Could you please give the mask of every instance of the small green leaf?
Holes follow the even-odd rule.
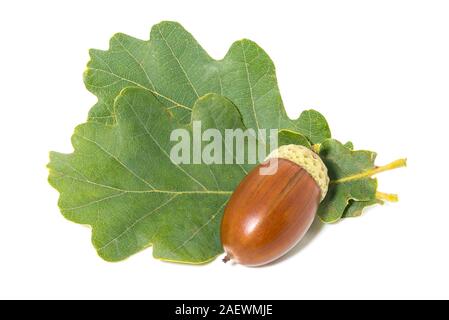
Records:
[[[174,143],[169,140],[171,131],[181,127],[155,95],[144,89],[130,88],[124,90],[116,100],[115,107],[116,124],[112,126],[95,122],[89,122],[76,128],[72,141],[75,151],[71,154],[51,153],[49,182],[60,192],[59,205],[64,216],[71,221],[92,226],[92,241],[100,256],[109,261],[122,260],[152,244],[154,248],[153,254],[156,258],[178,262],[199,263],[208,261],[222,252],[219,234],[219,227],[224,206],[236,186],[252,166],[238,165],[176,165],[170,159],[170,150]],[[244,128],[240,115],[232,103],[223,97],[211,94],[198,100],[193,107],[192,119],[202,121],[203,129],[216,128],[222,132],[230,128]],[[191,125],[186,125],[185,129],[192,130]]]
[[[326,165],[328,169],[329,176],[331,180],[328,193],[318,209],[318,214],[323,221],[330,223],[335,222],[342,218],[351,200],[355,201],[370,202],[375,201],[377,188],[377,180],[365,174],[371,169],[376,168],[374,163],[376,156],[375,152],[365,151],[352,151],[336,140],[330,139],[323,142],[320,147],[320,156]],[[360,205],[357,206],[354,211],[358,211]],[[353,212],[352,208],[349,212]]]

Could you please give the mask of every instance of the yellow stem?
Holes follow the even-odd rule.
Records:
[[[393,202],[397,202],[399,201],[398,196],[397,194],[391,194],[379,192],[376,192],[376,199],[384,201]]]
[[[387,171],[406,166],[407,159],[400,159],[395,161],[394,161],[389,164],[380,167],[376,167],[365,172],[346,177],[336,180],[332,181],[333,184],[349,182],[350,181],[357,180],[365,178],[370,177],[376,174]]]

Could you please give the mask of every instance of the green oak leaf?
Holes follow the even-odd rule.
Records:
[[[320,205],[318,210],[318,214],[323,221],[329,223],[335,222],[346,216],[353,216],[361,212],[365,206],[371,205],[376,202],[377,180],[371,177],[366,173],[375,168],[375,163],[376,153],[369,151],[354,151],[337,141],[329,138],[320,145],[319,155],[327,167],[329,176],[331,180],[328,193],[326,197]]]
[[[170,132],[182,126],[155,94],[140,88],[127,88],[122,91],[115,101],[114,110],[116,121],[114,125],[90,121],[77,127],[72,139],[74,150],[72,154],[51,153],[49,182],[60,192],[59,206],[64,216],[73,222],[92,226],[92,241],[99,255],[107,261],[119,261],[152,245],[154,257],[165,260],[189,263],[201,263],[209,261],[222,252],[219,230],[223,209],[237,184],[252,166],[231,164],[221,165],[176,165],[170,159],[170,151],[175,142],[170,141]],[[192,121],[201,120],[203,129],[214,128],[221,130],[232,128],[244,128],[239,112],[229,100],[213,93],[199,99],[192,107]],[[191,131],[193,126],[188,124],[183,127]]]
[[[198,98],[209,93],[217,93],[230,99],[238,108],[243,118],[243,122],[247,128],[258,129],[289,129],[302,134],[315,144],[331,137],[330,129],[325,119],[319,112],[312,110],[303,112],[298,119],[292,120],[286,114],[277,83],[274,64],[268,55],[256,44],[249,40],[241,40],[234,43],[222,60],[213,60],[193,37],[177,22],[162,22],[152,27],[149,41],[144,41],[122,34],[116,34],[110,41],[110,48],[106,51],[90,50],[91,59],[84,74],[86,88],[98,97],[98,101],[90,113],[90,120],[111,124],[115,122],[114,100],[123,88],[133,86],[148,90],[183,123],[188,123],[193,105]]]

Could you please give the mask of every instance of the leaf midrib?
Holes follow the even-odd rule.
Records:
[[[121,192],[123,193],[142,194],[158,193],[175,194],[184,194],[188,195],[195,194],[209,194],[226,195],[230,195],[234,192],[231,189],[230,191],[224,190],[186,190],[182,191],[170,190],[157,189],[139,190],[131,190],[123,189],[104,184],[99,183],[91,181],[87,179],[82,179],[72,176],[63,174],[63,173],[53,170],[54,173],[58,174],[62,177],[71,179],[76,181],[93,185],[103,188]]]

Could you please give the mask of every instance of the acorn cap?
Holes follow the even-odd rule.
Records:
[[[271,152],[265,160],[268,160],[274,158],[279,158],[288,160],[293,162],[304,169],[315,181],[321,190],[321,202],[325,197],[328,190],[329,181],[328,172],[327,168],[319,156],[314,152],[306,147],[298,145],[290,144],[292,145],[284,145],[275,150]]]

